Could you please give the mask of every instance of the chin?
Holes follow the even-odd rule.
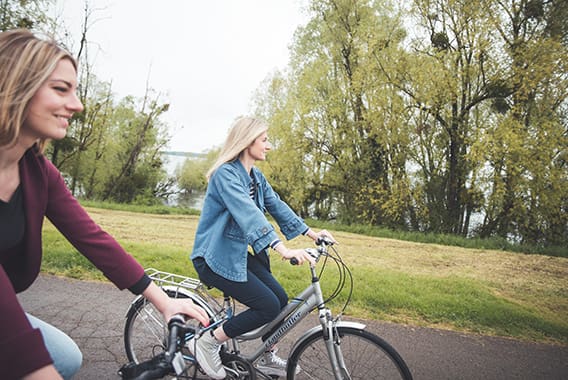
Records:
[[[56,140],[60,140],[66,137],[66,130],[65,132],[57,134],[55,134],[52,136],[48,137],[48,139]]]

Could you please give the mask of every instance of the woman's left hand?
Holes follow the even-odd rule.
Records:
[[[143,294],[163,315],[165,320],[168,321],[176,314],[182,314],[195,319],[199,321],[202,325],[207,326],[209,325],[209,317],[205,310],[199,306],[193,303],[192,299],[175,298],[171,298],[152,281],[143,293]]]
[[[199,321],[203,326],[208,326],[209,322],[209,317],[205,310],[199,306],[194,303],[191,299],[183,298],[169,298],[169,301],[162,312],[164,316],[165,320],[169,321],[174,315],[178,314],[182,314],[195,319]]]

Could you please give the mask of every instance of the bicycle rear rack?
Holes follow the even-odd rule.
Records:
[[[168,288],[176,292],[180,292],[180,288],[195,294],[198,296],[213,309],[216,313],[223,309],[221,303],[214,298],[208,291],[206,286],[200,280],[180,275],[162,271],[154,268],[148,268],[144,270],[148,276],[156,283],[156,285],[162,288]]]

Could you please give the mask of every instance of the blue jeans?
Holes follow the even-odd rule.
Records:
[[[257,328],[275,319],[281,309],[288,303],[288,297],[285,291],[271,273],[269,269],[268,257],[263,253],[256,256],[248,254],[247,263],[247,282],[230,281],[218,275],[211,270],[203,258],[194,258],[193,263],[201,281],[208,286],[214,287],[224,292],[224,294],[233,298],[248,307],[248,309],[234,316],[223,325],[223,329],[226,335],[232,338]]]
[[[41,331],[46,347],[54,363],[55,368],[64,379],[71,379],[76,372],[80,369],[82,361],[82,354],[76,343],[70,337],[60,330],[53,326],[27,313],[26,314],[31,325]]]

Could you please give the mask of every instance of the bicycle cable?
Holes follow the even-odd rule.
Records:
[[[324,271],[327,265],[328,258],[335,262],[338,274],[338,278],[335,289],[333,291],[324,301],[324,303],[329,302],[338,297],[346,286],[346,281],[349,280],[349,286],[348,284],[349,291],[346,299],[341,309],[336,318],[337,320],[344,313],[352,298],[353,290],[353,280],[352,273],[349,268],[342,259],[338,251],[332,246],[330,248],[334,253],[327,252],[325,255],[324,261],[320,270],[319,275],[320,281],[323,276]]]

